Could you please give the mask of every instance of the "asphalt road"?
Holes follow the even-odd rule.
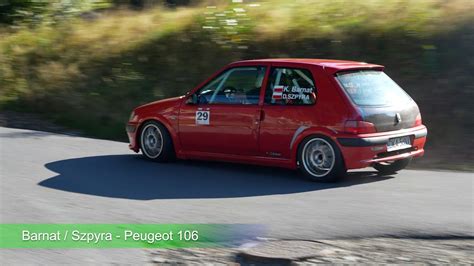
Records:
[[[474,236],[473,173],[403,170],[398,175],[381,177],[369,169],[352,173],[342,182],[335,184],[320,184],[307,181],[293,171],[271,168],[220,163],[180,161],[166,164],[160,164],[147,161],[130,151],[125,143],[92,139],[35,131],[5,128],[0,128],[0,167],[1,185],[0,217],[2,223],[253,223],[264,224],[268,229],[267,237],[307,239],[389,236],[434,237]],[[129,249],[125,250],[0,250],[1,261],[8,263],[115,263],[140,263],[148,260],[143,250]]]

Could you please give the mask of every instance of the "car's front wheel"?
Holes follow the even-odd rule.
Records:
[[[337,146],[328,138],[320,136],[314,136],[308,138],[303,141],[299,148],[298,155],[298,159],[299,165],[303,173],[312,180],[322,182],[332,182],[344,176],[346,171],[341,153]]]
[[[410,158],[407,158],[391,162],[377,163],[372,166],[380,173],[383,174],[393,174],[402,169],[406,168],[411,161],[412,157],[408,157]]]
[[[149,121],[144,124],[141,128],[140,135],[140,144],[143,155],[148,159],[155,161],[162,162],[167,161],[173,158],[174,153],[173,148],[171,137],[167,129],[161,124],[157,122],[153,121]]]

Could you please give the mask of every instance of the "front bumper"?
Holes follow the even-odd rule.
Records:
[[[127,123],[126,128],[127,135],[129,140],[129,148],[134,151],[137,152],[139,151],[139,146],[137,142],[136,133],[137,135],[138,124],[132,123]]]
[[[338,137],[337,140],[346,164],[346,169],[354,169],[367,167],[372,165],[375,163],[398,160],[410,157],[421,157],[424,153],[424,146],[426,141],[427,131],[426,126],[419,126],[414,128],[399,130],[397,131],[351,136],[350,135]],[[387,143],[389,139],[404,136],[411,136],[412,147],[405,149],[395,151],[387,152]]]

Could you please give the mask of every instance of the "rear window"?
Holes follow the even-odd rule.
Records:
[[[361,70],[363,71],[348,72],[344,72],[336,74],[336,78],[355,104],[362,106],[394,105],[407,102],[411,99],[406,92],[402,89],[388,76],[383,71],[367,70]]]

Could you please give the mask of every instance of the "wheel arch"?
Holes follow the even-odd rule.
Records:
[[[295,135],[294,140],[291,144],[290,150],[291,154],[291,160],[295,167],[298,167],[298,153],[302,143],[308,138],[317,137],[322,137],[331,140],[339,150],[341,154],[342,159],[345,166],[345,162],[344,155],[342,154],[340,146],[335,136],[336,132],[333,130],[323,127],[309,127],[304,130],[296,136]]]
[[[156,117],[147,117],[140,120],[137,129],[137,134],[135,134],[135,140],[140,150],[141,148],[141,131],[144,125],[148,122],[153,121],[158,123],[164,126],[170,135],[174,150],[176,151],[179,144],[177,133],[168,121],[163,117],[158,117],[154,116]]]

